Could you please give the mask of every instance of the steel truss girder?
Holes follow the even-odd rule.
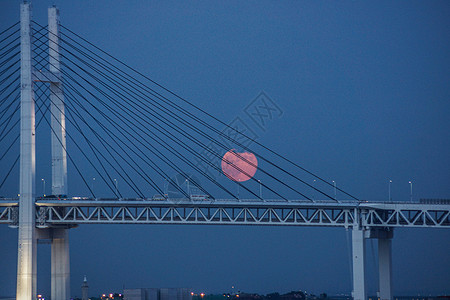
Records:
[[[9,206],[0,206],[0,225],[1,223],[8,224],[14,226],[18,226],[18,216],[19,212],[18,205],[13,206],[13,205]]]
[[[441,205],[437,204],[421,204],[417,203],[393,204],[367,204],[367,209],[363,207],[366,205],[360,206],[361,224],[366,227],[427,227],[450,228],[450,205],[446,204]]]
[[[73,206],[67,207],[63,213],[59,207],[50,206],[40,207],[39,211],[41,215],[46,214],[46,224],[72,224],[95,223],[100,224],[104,223],[139,224],[223,224],[246,225],[290,225],[321,226],[348,226],[354,222],[354,210],[350,209],[294,208],[254,207],[225,207],[215,206],[211,207],[207,205],[199,206],[179,206],[154,205],[150,206],[101,206],[93,207]]]
[[[366,228],[385,227],[405,227],[450,228],[450,205],[419,204],[406,203],[396,204],[374,203],[316,203],[294,202],[250,202],[226,201],[218,202],[156,201],[146,200],[136,201],[50,200],[36,202],[36,226],[45,227],[55,225],[96,224],[211,224],[256,225],[307,226],[347,227],[362,226]],[[4,203],[0,203],[0,223],[16,224],[18,215],[17,203],[12,202]]]

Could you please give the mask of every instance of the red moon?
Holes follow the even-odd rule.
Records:
[[[246,181],[252,178],[256,172],[258,163],[256,157],[253,153],[248,152],[238,153],[233,149],[225,153],[222,159],[221,165],[223,173],[231,180],[241,182]]]

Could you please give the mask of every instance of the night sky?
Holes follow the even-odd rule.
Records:
[[[264,129],[255,128],[260,142],[316,173],[363,200],[388,201],[388,181],[392,180],[392,200],[407,201],[411,198],[409,181],[413,181],[413,198],[450,198],[450,1],[386,1],[368,2],[346,1],[230,1],[162,2],[138,1],[70,1],[54,0],[33,2],[33,19],[44,26],[47,22],[47,7],[55,3],[60,9],[62,24],[227,123],[244,114],[244,108],[264,90],[281,111]],[[300,289],[315,293],[351,293],[347,232],[343,228],[201,226],[121,225],[84,225],[70,231],[71,271],[71,296],[81,296],[82,275],[87,275],[92,296],[134,287],[189,287],[199,292],[214,293],[231,292],[231,285],[242,291],[263,293],[292,291]],[[434,229],[401,229],[394,232],[393,249],[394,294],[450,294],[450,231]],[[17,253],[17,231],[3,224],[0,228],[0,297],[15,295]],[[50,245],[38,245],[38,292],[50,296]],[[0,31],[19,20],[19,1],[0,0]],[[376,258],[376,241],[367,241],[368,290],[372,295],[377,291]],[[51,178],[47,162],[38,159],[36,179]],[[80,195],[74,172],[69,166],[69,195]],[[13,183],[0,192],[4,196],[18,194]],[[5,165],[2,160],[0,171],[3,178]],[[36,186],[37,193],[42,193],[40,182]]]

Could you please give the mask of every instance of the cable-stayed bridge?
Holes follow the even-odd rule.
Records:
[[[1,160],[10,162],[10,166],[1,179],[1,189],[12,180],[15,168],[19,167],[20,177],[19,198],[0,199],[0,222],[19,229],[17,299],[32,299],[36,293],[36,248],[38,239],[52,240],[52,299],[70,299],[70,275],[68,229],[79,224],[191,224],[313,226],[343,227],[352,229],[353,275],[354,299],[365,299],[365,238],[378,238],[380,299],[392,299],[391,277],[391,242],[394,227],[423,228],[450,228],[450,208],[448,203],[404,203],[363,201],[252,139],[246,132],[231,128],[213,116],[116,59],[59,23],[59,13],[56,7],[49,8],[49,26],[41,26],[31,20],[30,4],[21,4],[21,21],[0,33],[1,114],[0,137],[2,144]],[[40,147],[36,137],[45,130],[51,133],[50,147],[52,167],[51,195],[42,197],[36,196],[36,160]],[[89,191],[90,197],[68,196],[67,173],[68,164],[72,166],[80,178],[81,187]],[[223,154],[233,148],[254,153],[260,161],[259,166],[238,151],[234,154],[241,165],[222,158]],[[222,171],[220,163],[248,180],[235,180],[230,188],[231,174],[218,178]],[[101,197],[97,182],[101,182],[114,198]],[[175,181],[170,172],[180,174],[188,188]],[[173,189],[171,195],[158,184],[157,177]],[[95,189],[86,174],[94,173],[97,179]],[[334,195],[327,194],[326,187],[334,189]],[[220,127],[224,126],[233,134],[226,134]],[[259,172],[255,177],[251,170],[257,168]],[[270,113],[270,108],[265,108],[265,113]],[[130,193],[136,198],[127,198]]]

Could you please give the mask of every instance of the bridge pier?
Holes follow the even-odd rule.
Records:
[[[354,228],[352,231],[352,251],[353,273],[353,300],[367,300],[366,280],[365,253],[365,238],[376,238],[378,241],[378,260],[379,282],[379,300],[392,300],[392,265],[391,242],[393,235],[392,229],[388,230],[382,229],[369,229],[369,230]]]
[[[376,238],[378,242],[378,260],[379,282],[379,294],[378,296],[380,300],[393,300],[392,289],[392,248],[393,228],[385,229],[387,228],[379,228],[377,229],[371,229],[369,238]]]
[[[366,285],[365,274],[366,270],[365,265],[365,230],[358,228],[353,228],[352,233],[352,251],[353,273],[353,300],[366,300]]]
[[[65,300],[70,299],[70,267],[69,244],[69,240],[68,229],[62,228],[51,228],[51,235],[52,236],[51,243],[51,300]]]
[[[380,300],[393,300],[392,293],[392,269],[391,238],[378,238],[378,253],[379,275],[379,296]]]

